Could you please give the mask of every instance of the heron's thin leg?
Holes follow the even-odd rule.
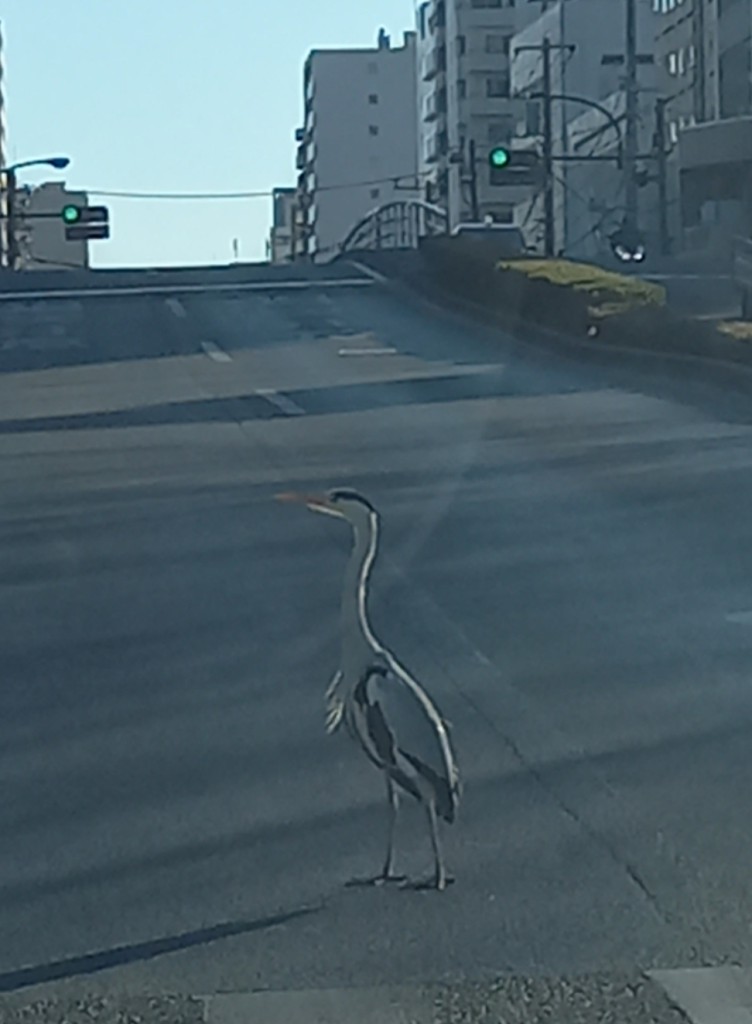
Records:
[[[429,800],[426,804],[432,845],[435,861],[435,887],[439,890],[445,890],[447,883],[447,878],[445,868],[443,862],[438,830],[436,811],[433,801]]]
[[[395,830],[399,801],[398,791],[387,773],[386,776],[387,797],[389,810],[388,829],[388,841],[386,857],[382,872],[374,877],[352,879],[347,886],[380,886],[390,882],[405,882],[405,876],[395,874],[393,869],[394,861],[394,846]]]
[[[387,797],[389,808],[388,835],[388,841],[386,858],[383,871],[383,876],[384,880],[396,877],[393,875],[394,856],[394,848],[395,832],[399,801],[399,796],[391,778],[387,773],[386,777]]]

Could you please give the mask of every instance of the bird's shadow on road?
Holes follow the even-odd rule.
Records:
[[[255,919],[222,923],[172,936],[126,945],[11,971],[0,975],[0,992],[12,992],[38,985],[92,974],[109,969],[150,960],[160,956],[208,944],[220,940],[274,928],[320,912],[324,909],[324,902]]]

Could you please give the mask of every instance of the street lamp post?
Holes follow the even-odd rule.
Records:
[[[15,270],[18,262],[17,214],[16,210],[17,188],[17,172],[28,167],[39,166],[49,166],[59,170],[66,168],[70,162],[69,157],[54,156],[17,162],[7,167],[0,168],[0,174],[4,175],[7,200],[6,222],[7,248],[6,257],[8,269]]]

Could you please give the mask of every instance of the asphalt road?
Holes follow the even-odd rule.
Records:
[[[752,405],[697,385],[549,356],[416,304],[412,306],[348,271],[338,283],[245,291],[98,295],[0,302],[0,617],[3,649],[0,714],[0,990],[29,1000],[47,992],[337,990],[519,976],[573,976],[752,963],[749,794],[752,789]],[[444,836],[455,883],[445,894],[346,888],[344,882],[380,865],[384,839],[383,784],[346,737],[324,735],[323,692],[336,662],[339,584],[350,541],[344,525],[272,501],[279,489],[337,485],[362,488],[384,514],[383,550],[376,568],[373,615],[378,632],[432,692],[452,724],[466,787],[459,823]],[[407,806],[399,839],[402,866],[419,876],[431,867],[423,819]]]

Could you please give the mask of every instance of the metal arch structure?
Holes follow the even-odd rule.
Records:
[[[421,238],[430,235],[445,234],[448,230],[448,215],[445,209],[422,200],[408,199],[387,203],[372,210],[354,225],[338,248],[337,257],[349,252],[390,249],[414,249],[418,247]]]

